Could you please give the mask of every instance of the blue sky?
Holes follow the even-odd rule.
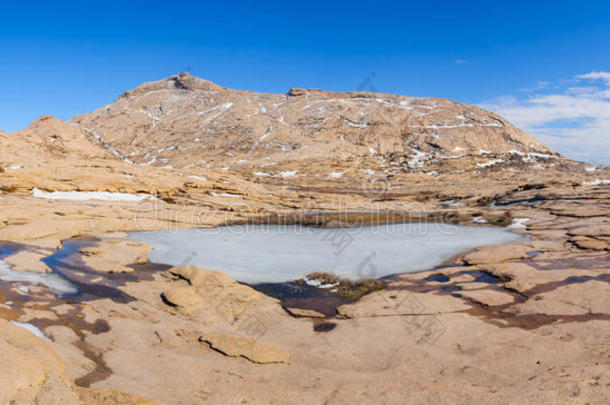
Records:
[[[228,87],[266,92],[285,92],[291,87],[311,87],[343,91],[356,90],[372,72],[376,73],[370,84],[376,91],[409,95],[443,97],[493,108],[570,158],[610,164],[610,76],[603,75],[610,70],[610,1],[411,1],[395,2],[323,1],[262,3],[240,2],[166,2],[149,1],[60,2],[3,2],[0,22],[0,129],[11,131],[22,128],[41,115],[50,114],[63,119],[95,109],[114,100],[120,94],[144,81],[155,80],[190,69],[191,73]]]

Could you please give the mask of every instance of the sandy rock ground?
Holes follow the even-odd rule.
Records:
[[[2,353],[12,359],[29,358],[35,371],[17,369],[19,381],[42,381],[39,389],[54,399],[67,398],[102,403],[135,395],[167,403],[279,403],[430,402],[556,402],[607,403],[610,384],[610,306],[610,257],[608,253],[609,190],[595,187],[578,190],[579,200],[549,201],[564,190],[518,192],[514,198],[526,202],[509,206],[511,218],[529,218],[523,231],[531,239],[515,245],[482,247],[455,258],[445,267],[432,271],[397,276],[389,280],[386,289],[339,307],[334,318],[292,316],[279,302],[214,271],[187,267],[155,271],[138,264],[147,248],[116,239],[125,235],[114,231],[135,229],[131,217],[141,209],[141,203],[47,201],[17,194],[3,195],[2,203],[10,207],[18,203],[22,210],[4,210],[4,237],[15,234],[25,253],[33,249],[38,256],[50,255],[66,238],[83,235],[111,238],[91,243],[74,253],[79,265],[98,270],[87,281],[94,284],[111,271],[119,274],[126,268],[138,277],[115,280],[113,286],[130,298],[101,297],[75,302],[54,297],[44,286],[31,287],[29,296],[21,296],[15,284],[4,283],[2,302],[12,302],[0,309],[2,317],[35,325],[51,339],[50,344],[20,329],[35,344],[27,345],[8,340]],[[494,217],[499,207],[459,207],[457,218]],[[173,204],[161,203],[155,227],[169,226]],[[26,401],[41,395],[34,389],[23,395],[17,385],[6,396]],[[34,224],[60,211],[59,220],[46,220],[44,232]],[[44,350],[56,365],[51,365],[34,350]],[[581,237],[600,242],[594,246],[580,245]],[[63,368],[67,371],[54,375],[44,374]],[[225,216],[207,216],[221,223]],[[232,212],[232,219],[247,214]],[[95,261],[108,256],[102,265]]]
[[[0,133],[0,274],[13,277],[0,283],[0,360],[0,402],[5,403],[248,403],[610,403],[610,168],[583,164],[562,158],[495,115],[445,100],[402,98],[388,95],[375,99],[369,94],[330,94],[296,89],[288,95],[263,95],[232,91],[184,76],[130,91],[107,109],[65,123],[45,116],[17,134]],[[513,245],[487,246],[456,256],[438,269],[388,278],[384,289],[349,303],[341,302],[333,316],[322,317],[317,308],[284,304],[211,269],[160,266],[144,262],[149,246],[124,239],[129,231],[205,227],[244,222],[283,222],[330,227],[389,221],[440,221],[481,226],[510,225],[516,218],[529,239]],[[203,92],[215,95],[213,109],[196,118],[217,148],[200,148],[196,166],[187,163],[191,141],[171,150],[147,144],[150,137],[137,137],[143,131],[172,142],[180,136],[178,114]],[[43,283],[31,283],[31,274],[49,281],[50,269],[70,279],[82,293],[59,298]],[[176,90],[185,98],[173,113],[152,96]],[[127,194],[140,201],[86,199],[88,192]],[[229,155],[245,132],[252,151]],[[399,110],[417,112],[402,134]],[[253,116],[244,125],[229,111],[236,108],[244,117],[251,107]],[[142,129],[120,135],[129,119]],[[290,146],[295,127],[303,129],[295,149]],[[145,163],[154,157],[178,168]],[[55,191],[68,192],[72,199],[56,199]],[[343,115],[328,114],[341,103]],[[269,126],[276,128],[261,141]],[[220,167],[226,157],[232,167]]]

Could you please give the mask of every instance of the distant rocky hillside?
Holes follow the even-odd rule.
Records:
[[[0,156],[6,156],[5,162],[25,160],[38,163],[43,160],[80,157],[85,159],[98,158],[110,158],[111,154],[91,143],[90,139],[78,129],[50,116],[43,116],[32,123],[28,128],[9,134],[0,132],[0,143],[4,146]]]
[[[121,95],[115,102],[90,113],[74,117],[68,122],[81,129],[94,141],[125,161],[141,165],[168,166],[179,168],[221,168],[262,177],[305,175],[325,175],[359,169],[364,174],[395,169],[412,171],[431,166],[438,166],[453,170],[457,160],[468,157],[470,165],[495,165],[507,159],[489,160],[500,155],[534,164],[558,156],[543,144],[497,115],[474,106],[443,99],[421,98],[365,92],[336,93],[313,89],[292,89],[286,94],[267,94],[223,88],[208,81],[184,73],[159,81],[146,83]]]

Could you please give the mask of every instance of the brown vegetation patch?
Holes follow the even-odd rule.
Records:
[[[323,285],[331,286],[335,290],[334,293],[340,296],[355,300],[359,299],[365,295],[375,291],[381,290],[385,288],[385,284],[379,280],[373,279],[361,279],[357,280],[343,279],[334,274],[325,272],[313,272],[308,275],[306,279],[318,281]]]

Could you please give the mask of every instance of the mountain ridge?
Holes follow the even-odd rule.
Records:
[[[158,81],[146,82],[132,90],[126,91],[113,102],[90,113],[74,116],[69,122],[128,162],[144,165],[181,168],[201,167],[220,168],[253,174],[270,165],[315,176],[319,161],[326,161],[325,166],[333,166],[329,160],[356,159],[365,166],[374,166],[378,169],[397,161],[406,169],[419,169],[443,160],[472,156],[477,160],[486,154],[531,153],[556,158],[560,155],[498,115],[475,106],[440,98],[415,97],[369,92],[330,92],[318,89],[291,88],[286,94],[259,93],[251,91],[228,89],[184,72]]]

